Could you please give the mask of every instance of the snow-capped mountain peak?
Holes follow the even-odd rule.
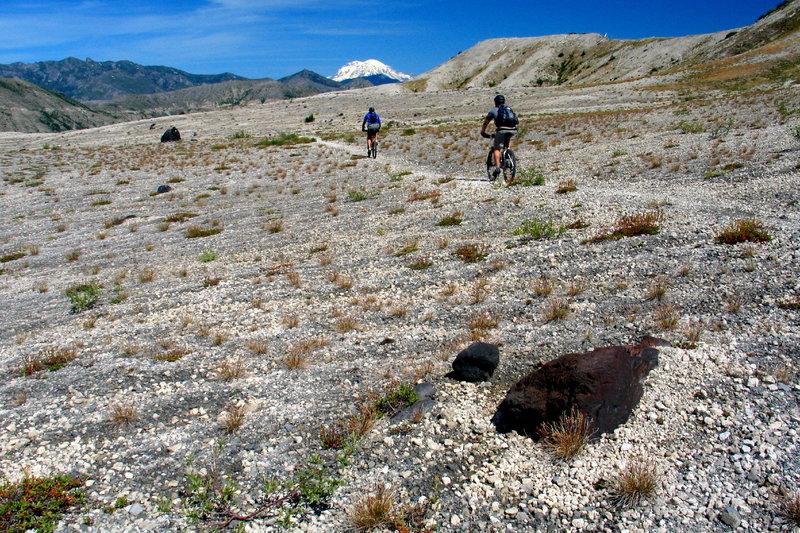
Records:
[[[341,81],[364,77],[379,75],[383,75],[389,78],[400,81],[406,81],[413,78],[409,75],[396,71],[387,65],[375,59],[369,59],[365,61],[353,61],[341,67],[331,79],[335,81]]]

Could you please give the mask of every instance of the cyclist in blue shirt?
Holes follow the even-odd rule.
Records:
[[[381,120],[379,115],[375,111],[374,107],[370,107],[368,112],[364,117],[362,124],[362,130],[367,132],[367,154],[369,157],[372,146],[372,143],[377,140],[377,134],[381,127]]]
[[[493,154],[495,167],[492,174],[496,177],[502,172],[500,166],[501,151],[504,146],[509,148],[511,138],[516,132],[516,126],[511,126],[499,123],[500,110],[505,104],[505,96],[497,94],[494,99],[495,108],[490,110],[483,123],[481,131],[481,136],[485,138],[493,138]],[[496,130],[494,135],[487,133],[487,128],[493,121],[495,124]]]

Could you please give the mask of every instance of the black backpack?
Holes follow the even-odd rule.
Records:
[[[502,104],[498,109],[497,117],[495,121],[495,126],[498,128],[516,128],[519,123],[519,121],[515,113],[511,107]]]

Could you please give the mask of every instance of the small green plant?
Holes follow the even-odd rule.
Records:
[[[565,298],[553,298],[544,302],[541,307],[541,311],[546,321],[551,322],[566,319],[570,312],[570,304]]]
[[[306,123],[310,123],[315,121],[315,118],[313,113],[304,118],[304,122]]]
[[[111,504],[103,507],[103,511],[109,514],[113,514],[114,512],[127,506],[129,502],[126,497],[123,496],[118,498]]]
[[[352,189],[348,191],[347,201],[352,202],[358,202],[363,201],[375,195],[362,189]]]
[[[658,485],[659,476],[657,468],[653,465],[641,459],[638,459],[627,464],[613,483],[611,489],[612,497],[616,504],[620,506],[635,506],[654,494]]]
[[[208,251],[201,253],[199,257],[199,261],[206,263],[207,262],[211,262],[217,259],[217,253],[213,251]]]
[[[419,398],[411,385],[401,384],[388,392],[373,405],[377,416],[392,416],[404,408],[414,404]]]
[[[0,263],[5,263],[16,260],[20,259],[26,256],[26,252],[22,251],[17,251],[0,256]]]
[[[413,270],[423,270],[428,268],[434,264],[434,262],[428,258],[420,258],[412,262],[408,266]]]
[[[57,475],[50,477],[39,478],[26,475],[18,484],[4,481],[0,485],[0,526],[5,533],[24,533],[30,530],[41,531],[52,531],[63,514],[72,508],[85,502],[85,495],[80,488],[83,483],[80,478],[67,475]]]
[[[772,236],[765,230],[763,223],[759,220],[754,218],[742,219],[735,221],[721,229],[715,236],[715,242],[722,244],[735,244],[745,242],[767,242],[772,240]]]
[[[551,221],[528,220],[514,229],[513,235],[518,236],[525,236],[526,238],[534,240],[539,239],[547,239],[555,237],[565,232],[567,228],[557,225]]]
[[[561,459],[568,459],[575,456],[583,450],[593,434],[592,421],[589,416],[574,407],[569,411],[565,411],[557,421],[543,424],[540,429],[541,441],[555,456]]]
[[[677,127],[684,133],[701,133],[705,131],[705,127],[701,124],[699,122],[681,121]]]
[[[615,150],[612,154],[612,158],[615,158],[627,155],[627,152],[623,150]]]
[[[404,128],[401,134],[403,136],[410,136],[416,134],[416,130],[413,128],[406,128],[405,130]]]
[[[397,173],[389,174],[389,177],[390,181],[395,182],[402,181],[404,176],[410,175],[413,173],[409,171],[402,171]]]
[[[463,221],[463,214],[459,211],[455,211],[451,215],[444,217],[438,221],[436,225],[442,227],[456,226],[461,224]]]
[[[71,303],[71,313],[77,313],[88,310],[96,305],[102,293],[102,287],[98,284],[93,282],[76,285],[65,290],[65,294]]]
[[[244,139],[249,138],[252,136],[243,130],[239,130],[229,137],[231,140]]]
[[[508,187],[515,186],[541,186],[545,184],[545,178],[543,172],[535,168],[530,168],[528,169],[519,169],[514,179],[507,183]]]

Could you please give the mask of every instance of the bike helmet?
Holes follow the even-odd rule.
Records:
[[[374,113],[375,112],[375,108],[374,107],[370,107],[369,110],[370,113]]]
[[[496,106],[503,105],[505,104],[505,99],[504,95],[499,94],[494,97],[494,102]]]

